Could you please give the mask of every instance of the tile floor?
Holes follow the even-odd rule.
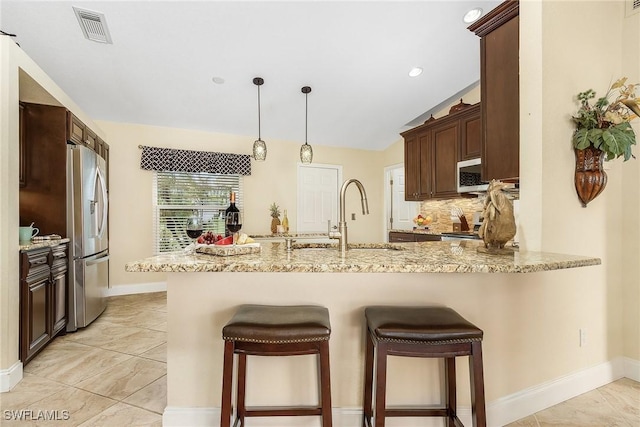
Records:
[[[0,426],[81,426],[86,427],[109,426],[161,426],[161,415],[166,404],[166,292],[112,297],[104,314],[86,329],[59,337],[25,367],[24,379],[10,392],[0,394]],[[640,427],[640,383],[624,378],[586,393],[513,423],[509,427],[538,427],[555,426]],[[31,410],[34,417],[42,410],[54,411],[60,421],[18,421],[9,419],[15,411]]]
[[[166,292],[157,293],[111,297],[106,311],[87,328],[57,338],[24,368],[24,378],[11,392],[0,394],[1,411],[0,426],[115,426],[162,426],[161,415],[166,405]],[[57,421],[18,421],[10,419],[14,411],[31,410],[31,417],[36,418],[40,410],[56,411]]]

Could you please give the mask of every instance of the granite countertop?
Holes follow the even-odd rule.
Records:
[[[19,251],[26,251],[35,249],[39,248],[57,246],[57,245],[70,242],[70,238],[63,238],[61,239],[47,240],[41,241],[31,242],[27,244],[19,244]]]
[[[289,238],[300,239],[310,239],[329,238],[327,233],[272,233],[274,234],[259,235],[251,234],[250,237],[256,239],[282,240]]]
[[[224,257],[204,254],[186,254],[182,252],[174,252],[127,263],[124,269],[129,272],[310,272],[343,273],[347,272],[446,273],[526,273],[598,265],[602,262],[599,258],[550,253],[514,251],[508,255],[493,255],[480,253],[476,250],[483,243],[473,240],[410,243],[390,243],[350,245],[350,249],[343,258],[335,245],[294,243],[292,252],[287,252],[284,242],[262,242],[260,253]]]

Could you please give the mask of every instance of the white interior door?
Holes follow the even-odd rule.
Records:
[[[297,233],[327,233],[327,221],[331,219],[332,225],[337,225],[338,215],[338,194],[342,171],[340,166],[315,164],[307,165],[298,164],[298,180]]]
[[[385,219],[387,231],[391,229],[410,229],[414,226],[413,219],[418,215],[420,207],[420,202],[405,201],[405,186],[404,165],[391,166],[385,170]]]

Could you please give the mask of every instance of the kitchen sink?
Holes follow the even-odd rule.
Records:
[[[406,248],[399,245],[387,243],[352,243],[348,244],[348,250],[360,250],[365,249],[370,250],[397,251],[406,250]],[[330,243],[292,243],[292,249],[297,250],[334,250],[338,251],[338,245]]]

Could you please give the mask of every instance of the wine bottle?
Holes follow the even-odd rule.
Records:
[[[285,208],[284,213],[283,219],[281,225],[282,225],[284,233],[288,233],[289,231],[289,223],[287,215],[287,211]]]
[[[236,199],[235,192],[231,192],[230,195],[230,203],[229,207],[225,210],[225,218],[229,217],[229,213],[238,212],[239,212],[239,210],[236,206]],[[226,224],[226,220],[225,223],[225,237],[227,237],[233,234],[232,232]]]

